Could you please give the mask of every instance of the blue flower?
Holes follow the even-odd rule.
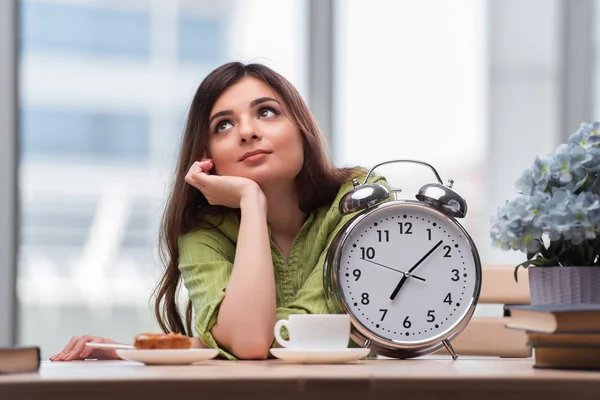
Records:
[[[551,172],[553,178],[557,179],[561,184],[566,184],[571,182],[573,178],[571,171],[571,160],[572,158],[569,152],[569,146],[566,144],[561,144],[557,149],[555,157],[551,160],[550,168]]]
[[[541,191],[545,190],[551,178],[550,167],[549,160],[536,157],[534,164],[531,168],[525,170],[515,184],[517,191],[524,194],[531,194],[537,191]]]
[[[588,148],[597,144],[600,143],[600,122],[587,123],[585,122],[580,125],[580,128],[569,137],[569,143],[572,144],[578,145],[584,148]]]
[[[548,198],[548,194],[542,192],[538,192],[531,195],[526,195],[518,197],[513,200],[506,203],[492,219],[492,228],[490,232],[492,238],[497,245],[505,249],[509,249],[527,251],[537,251],[539,248],[539,240],[541,240],[542,234],[541,218],[544,214],[545,203]]]
[[[496,246],[504,250],[515,250],[527,253],[529,257],[537,255],[541,263],[567,265],[574,263],[580,265],[600,265],[600,122],[584,123],[580,125],[579,129],[570,135],[568,142],[558,146],[555,152],[544,158],[536,157],[532,166],[524,171],[515,183],[519,196],[505,203],[491,219],[490,236]]]
[[[588,172],[600,172],[600,148],[596,147],[592,147],[587,150],[587,153],[589,157],[587,161],[583,162],[584,169]]]

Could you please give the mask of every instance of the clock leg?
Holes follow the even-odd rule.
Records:
[[[447,351],[449,352],[452,357],[453,360],[456,360],[458,357],[451,344],[449,340],[448,341],[447,339],[442,342]]]

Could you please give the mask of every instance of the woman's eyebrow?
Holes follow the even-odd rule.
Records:
[[[273,101],[279,104],[279,103],[280,102],[275,99],[270,97],[262,97],[251,101],[250,103],[250,107],[253,107],[264,102],[271,101]]]
[[[209,120],[208,126],[209,125],[210,125],[214,119],[219,117],[222,116],[229,115],[233,115],[233,111],[231,110],[225,110],[215,113]]]
[[[250,103],[250,107],[254,107],[259,104],[269,101],[273,101],[279,104],[281,104],[276,99],[269,97],[262,97],[251,101]],[[209,125],[211,124],[214,119],[222,116],[229,115],[233,115],[233,110],[224,110],[216,113],[209,119]]]

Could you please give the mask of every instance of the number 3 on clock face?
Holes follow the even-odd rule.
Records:
[[[407,202],[379,208],[358,219],[342,243],[339,261],[338,280],[346,308],[355,320],[375,335],[393,342],[413,343],[433,340],[442,337],[462,320],[477,299],[480,275],[480,265],[471,238],[455,220],[428,206],[412,202]]]

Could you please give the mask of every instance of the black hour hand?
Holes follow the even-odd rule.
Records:
[[[441,239],[437,244],[424,255],[408,272],[409,273],[413,272],[419,265],[437,249],[443,242]],[[390,297],[390,300],[394,300],[402,286],[403,286],[407,279],[407,275],[404,275],[401,279],[396,287]]]

